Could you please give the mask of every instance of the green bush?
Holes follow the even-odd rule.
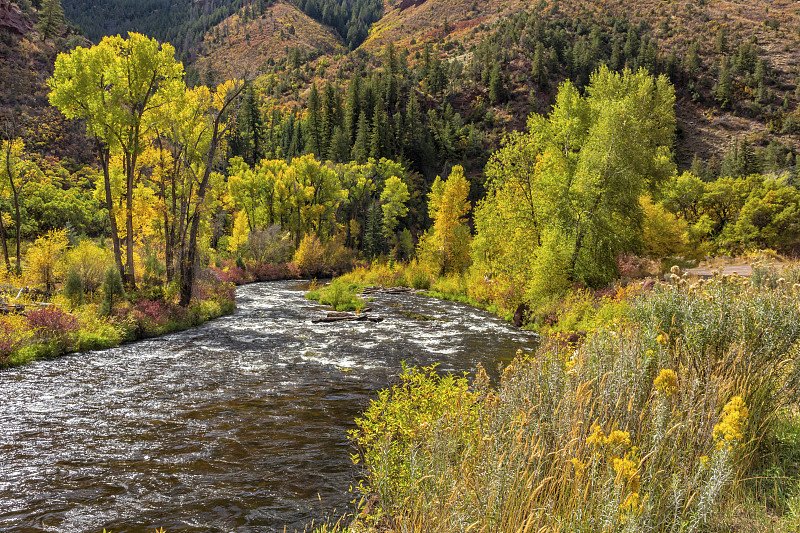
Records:
[[[77,351],[86,351],[99,350],[111,348],[119,345],[122,339],[117,331],[112,326],[108,326],[101,331],[95,331],[81,332],[78,338],[77,347]]]
[[[339,280],[335,280],[330,284],[322,288],[315,289],[306,294],[306,298],[312,300],[318,300],[321,304],[331,306],[337,311],[359,311],[365,307],[365,303],[358,295],[362,289],[361,285],[353,283],[349,283]]]
[[[396,513],[402,510],[409,495],[420,490],[437,490],[436,484],[450,482],[429,477],[412,458],[423,446],[435,453],[439,451],[448,454],[448,446],[458,446],[478,429],[480,406],[477,397],[470,391],[467,379],[449,374],[442,376],[435,371],[435,366],[420,369],[404,366],[399,384],[380,392],[379,396],[356,422],[358,429],[350,432],[350,437],[358,443],[362,454],[352,456],[356,463],[362,461],[367,470],[365,480],[361,485],[361,491],[377,493],[385,510]],[[449,462],[447,456],[430,457],[432,463],[439,461]]]
[[[411,282],[411,286],[415,289],[425,290],[429,290],[431,286],[431,280],[430,275],[423,271],[419,270],[413,273]]]
[[[75,267],[71,267],[68,272],[63,291],[64,296],[68,299],[74,308],[83,304],[84,300],[84,292],[80,273],[79,269]]]

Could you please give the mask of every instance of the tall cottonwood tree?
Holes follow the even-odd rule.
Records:
[[[407,185],[397,176],[391,176],[385,181],[384,189],[380,195],[381,207],[383,215],[382,226],[384,235],[387,240],[392,241],[396,239],[395,233],[400,218],[408,215],[408,209],[406,204],[410,197]]]
[[[230,128],[236,114],[232,110],[237,104],[247,84],[236,80],[230,80],[220,85],[214,92],[203,86],[188,91],[186,97],[192,113],[194,127],[186,130],[184,141],[187,147],[184,157],[184,162],[192,181],[192,189],[196,192],[186,200],[186,210],[182,212],[183,222],[188,229],[188,235],[180,242],[179,251],[180,279],[180,305],[187,307],[191,300],[195,279],[195,269],[197,265],[199,228],[204,210],[204,204],[215,162],[224,137]]]
[[[129,33],[127,39],[117,36],[104,38],[101,43],[90,48],[79,47],[67,54],[61,54],[57,57],[53,76],[48,81],[51,91],[49,95],[50,102],[69,118],[80,118],[86,121],[88,133],[94,140],[103,167],[106,199],[117,266],[129,286],[135,287],[133,208],[133,193],[137,178],[137,161],[147,144],[145,139],[161,121],[166,120],[165,106],[185,91],[182,64],[175,59],[173,47],[136,33]],[[121,252],[121,239],[116,216],[116,205],[122,206],[121,198],[113,197],[110,175],[111,157],[114,153],[121,156],[125,182],[124,192],[125,232],[124,236],[126,259],[123,267]]]
[[[476,211],[477,233],[473,257],[482,273],[516,292],[518,300],[550,294],[579,281],[598,287],[617,275],[615,257],[621,252],[638,251],[641,247],[641,197],[675,172],[671,151],[675,131],[674,89],[665,76],[654,78],[644,71],[615,73],[602,66],[592,76],[584,96],[568,81],[561,85],[550,117],[531,115],[527,133],[518,132],[510,136],[504,147],[493,156],[487,167],[488,193]]]

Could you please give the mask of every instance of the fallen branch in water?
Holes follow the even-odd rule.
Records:
[[[355,321],[381,322],[385,319],[381,318],[383,317],[371,316],[364,314],[356,314],[341,312],[329,312],[326,317],[318,318],[312,320],[312,323],[330,323]]]
[[[380,294],[415,294],[424,293],[425,291],[420,289],[416,289],[409,287],[392,287],[373,286],[369,287],[365,287],[362,292],[363,295]]]

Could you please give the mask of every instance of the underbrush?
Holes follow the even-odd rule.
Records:
[[[218,266],[208,268],[220,281],[232,283],[237,286],[260,281],[271,281],[301,278],[301,272],[298,266],[292,262],[279,263],[275,264],[252,261],[246,262],[239,258],[235,260],[227,259],[219,261]]]
[[[594,313],[595,327],[580,345],[565,343],[555,330],[536,353],[521,354],[503,370],[500,383],[494,388],[481,367],[471,384],[464,377],[442,376],[433,369],[405,369],[398,385],[382,391],[361,418],[351,436],[361,450],[354,459],[364,466],[361,513],[349,531],[580,531],[750,531],[795,530],[800,509],[797,441],[800,437],[797,410],[800,379],[798,356],[800,325],[799,286],[787,282],[791,275],[766,272],[752,281],[719,277],[707,282],[660,286],[651,291],[632,295],[626,304],[613,310],[611,321]],[[756,508],[769,509],[767,519],[750,512]]]
[[[90,300],[76,307],[65,297],[57,296],[48,304],[27,303],[29,307],[25,315],[8,315],[0,317],[0,368],[23,365],[35,360],[50,358],[73,352],[105,349],[117,346],[123,342],[158,336],[191,328],[217,317],[232,313],[236,306],[234,284],[212,277],[197,282],[195,297],[186,309],[177,304],[175,295],[165,294],[162,288],[144,290],[115,305],[109,314],[103,314],[101,302]]]

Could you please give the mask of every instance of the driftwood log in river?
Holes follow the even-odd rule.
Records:
[[[363,289],[362,293],[363,295],[380,294],[415,294],[424,293],[425,291],[420,289],[416,289],[409,287],[393,287],[371,286]]]
[[[364,314],[357,314],[342,312],[329,312],[325,317],[314,319],[313,318],[312,323],[330,323],[352,321],[358,321],[381,322],[383,321],[383,317],[371,316]]]

